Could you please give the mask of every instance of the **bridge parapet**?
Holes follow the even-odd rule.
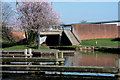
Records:
[[[62,35],[63,30],[54,30],[50,31],[42,31],[41,30],[40,35]]]

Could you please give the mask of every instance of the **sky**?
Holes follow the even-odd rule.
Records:
[[[108,21],[117,20],[118,18],[118,2],[53,2],[53,6],[54,6],[56,11],[58,12],[61,17],[61,21],[65,24],[79,23],[83,20],[87,21],[88,22],[95,22],[104,21]]]
[[[61,22],[65,24],[68,24],[79,23],[83,20],[87,21],[88,22],[94,22],[109,21],[118,20],[118,2],[72,2],[66,1],[68,2],[53,2],[53,6],[55,10],[59,14],[61,18]]]

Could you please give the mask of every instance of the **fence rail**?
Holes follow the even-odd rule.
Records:
[[[85,73],[100,73],[107,74],[105,73],[110,74],[114,74],[117,79],[119,79],[120,77],[119,70],[120,72],[120,59],[118,58],[114,61],[116,61],[116,65],[113,67],[106,67],[90,66],[64,66],[64,62],[65,60],[63,56],[63,55],[65,51],[61,51],[55,50],[51,51],[51,50],[46,51],[40,50],[42,51],[38,50],[32,50],[34,51],[30,50],[31,51],[23,50],[18,50],[18,52],[17,54],[17,50],[11,51],[13,50],[6,51],[6,50],[4,51],[3,49],[2,61],[3,59],[2,63],[4,64],[0,65],[0,67],[3,69],[0,71],[25,71],[32,72],[30,71],[39,72],[70,72]],[[40,56],[34,57],[34,56],[33,52],[44,53],[44,52],[49,54],[50,53],[54,53],[54,57],[48,58],[44,58],[38,57]],[[37,63],[44,62],[52,62],[55,64],[53,65],[48,65],[50,64],[45,65],[35,64],[37,65],[32,64],[28,65],[30,64],[24,64],[26,65],[21,64],[17,65],[19,64],[10,64],[13,62],[23,62],[32,63],[30,62],[34,63],[39,62]],[[25,54],[18,54],[19,53],[21,52]],[[33,54],[31,55],[29,55],[29,54]],[[15,51],[16,53],[13,52]],[[12,55],[11,53],[12,51]],[[27,54],[27,58],[26,56]]]

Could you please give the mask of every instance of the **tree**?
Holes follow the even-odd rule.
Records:
[[[5,27],[8,25],[9,25],[10,21],[12,18],[14,14],[14,10],[13,12],[11,5],[9,3],[5,2],[6,3],[2,3],[2,26]]]
[[[11,9],[13,9],[11,5],[9,5],[11,4],[7,2],[3,2],[1,3],[2,7],[0,6],[2,11],[1,12],[1,19],[2,23],[1,21],[2,26],[1,24],[2,28],[2,39],[10,42],[14,42],[18,40],[14,40],[17,39],[12,35],[11,31],[8,26],[11,25],[10,23],[12,20],[14,13],[15,12]]]
[[[40,49],[40,31],[44,29],[49,27],[51,25],[58,25],[59,23],[59,18],[56,12],[52,10],[54,9],[52,7],[48,2],[42,1],[40,2],[23,2],[19,3],[17,8],[16,8],[18,15],[17,20],[19,24],[17,25],[21,26],[22,30],[23,28],[25,32],[28,32],[28,37],[25,38],[28,38],[29,41],[36,42],[37,38],[36,40],[36,33],[38,36],[38,49]]]

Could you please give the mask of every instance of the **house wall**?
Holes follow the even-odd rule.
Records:
[[[25,32],[12,32],[13,36],[20,39],[20,40],[25,39]]]

